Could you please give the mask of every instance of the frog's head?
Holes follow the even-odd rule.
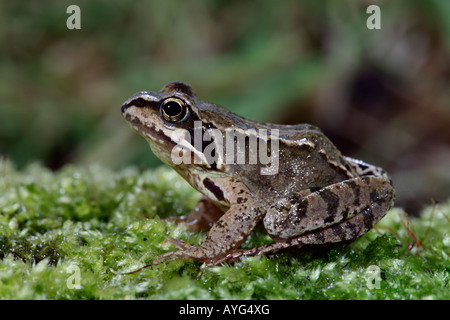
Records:
[[[147,140],[152,150],[162,161],[171,166],[180,165],[175,161],[179,160],[180,148],[184,148],[184,157],[190,157],[193,163],[195,157],[202,157],[202,153],[194,148],[194,128],[201,122],[197,105],[202,102],[198,100],[194,92],[190,86],[181,82],[172,82],[163,87],[159,92],[153,92],[143,91],[137,93],[125,101],[121,109],[124,117],[131,125],[133,129]],[[178,157],[174,161],[174,155]]]

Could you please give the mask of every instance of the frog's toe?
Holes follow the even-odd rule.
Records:
[[[169,237],[167,238],[166,238],[162,244],[163,245],[168,245],[166,244],[171,243],[173,244],[178,248],[182,250],[187,250],[193,247],[193,246],[189,244],[182,240]]]
[[[185,251],[170,251],[172,252],[168,252],[159,256],[153,261],[153,265],[156,265],[166,260],[185,257],[184,252]]]
[[[153,265],[159,264],[161,262],[166,260],[178,258],[185,259],[192,259],[197,260],[203,262],[204,260],[199,252],[201,250],[197,247],[195,247],[185,243],[185,245],[189,246],[188,248],[175,251],[168,252],[159,256],[154,260]]]
[[[193,246],[189,244],[182,240],[169,237],[164,240],[163,245],[170,243],[175,245],[179,250],[171,251],[161,255],[156,258],[153,263],[155,265],[165,260],[177,258],[192,259],[201,261],[200,257],[202,257],[201,248]]]

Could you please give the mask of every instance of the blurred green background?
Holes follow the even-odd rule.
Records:
[[[418,212],[430,199],[445,200],[450,194],[450,0],[386,1],[223,1],[130,1],[108,0],[63,1],[59,0],[21,1],[0,0],[0,154],[11,159],[20,168],[37,161],[55,170],[69,163],[86,165],[94,162],[117,170],[132,164],[144,169],[160,164],[141,137],[132,132],[119,113],[122,102],[134,93],[143,90],[156,91],[170,81],[179,80],[190,83],[201,99],[222,105],[242,115],[256,120],[281,123],[311,123],[320,127],[345,154],[383,167],[391,173],[398,195],[396,205],[404,207],[408,213]],[[366,7],[375,3],[381,7],[381,30],[368,30]],[[73,3],[81,8],[81,30],[68,30],[66,8]]]

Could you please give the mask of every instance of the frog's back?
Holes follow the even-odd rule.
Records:
[[[344,157],[329,139],[316,127],[306,124],[291,126],[279,126],[278,153],[267,166],[272,166],[271,174],[262,174],[261,169],[266,167],[260,164],[237,164],[230,167],[235,178],[240,179],[254,193],[258,194],[261,199],[283,198],[293,192],[298,192],[303,190],[319,188],[348,179],[355,176],[355,172],[347,163]],[[270,129],[277,129],[276,125]]]
[[[227,165],[226,171],[235,179],[244,183],[253,194],[259,194],[260,199],[284,197],[290,193],[307,189],[324,187],[330,184],[348,179],[354,175],[350,166],[346,165],[345,159],[334,145],[321,131],[318,127],[308,124],[284,125],[258,122],[247,119],[219,106],[198,101],[196,111],[201,119],[209,119],[202,124],[208,128],[225,128],[239,133],[251,135],[258,138],[258,154],[262,140],[262,129],[269,139],[268,145],[273,146],[272,139],[278,138],[278,150],[270,164],[262,165],[259,156],[257,164],[250,164],[248,157],[244,163],[235,163]],[[246,156],[250,154],[249,148],[251,144],[246,141],[245,146]],[[275,166],[262,175],[264,168],[272,166]]]

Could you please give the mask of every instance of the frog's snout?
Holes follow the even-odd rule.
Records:
[[[124,103],[121,108],[121,112],[124,113],[125,111],[129,106],[129,104],[125,103]]]
[[[137,93],[128,99],[124,102],[121,108],[121,112],[124,113],[129,107],[134,106],[138,108],[150,108],[154,110],[159,110],[159,101],[160,99],[151,92],[142,91]]]

